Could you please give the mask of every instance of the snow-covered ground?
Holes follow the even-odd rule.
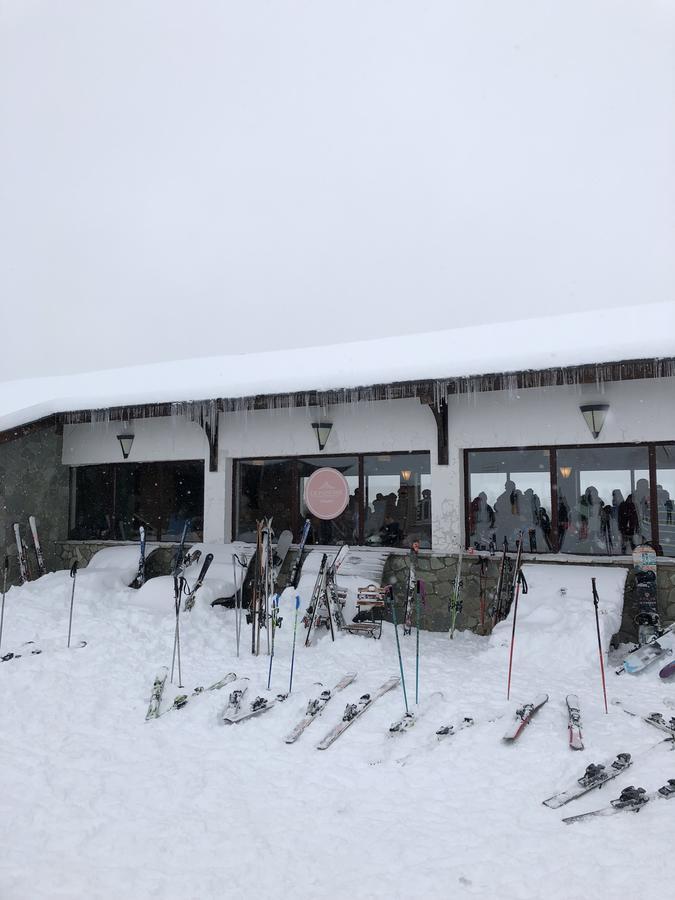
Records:
[[[387,726],[404,711],[400,690],[385,695],[325,753],[314,746],[341,717],[344,706],[399,672],[393,628],[386,623],[381,641],[322,632],[308,649],[300,623],[292,695],[260,717],[232,727],[218,721],[230,688],[196,697],[184,709],[144,722],[154,670],[171,661],[174,628],[173,597],[169,594],[164,608],[145,608],[111,569],[79,573],[72,632],[87,639],[87,647],[0,662],[3,690],[0,789],[3,828],[0,883],[1,900],[40,900],[44,898],[299,898],[581,898],[632,894],[639,876],[641,895],[662,895],[669,880],[672,810],[666,802],[649,804],[642,812],[565,826],[562,816],[604,806],[629,783],[654,789],[675,775],[675,759],[666,743],[647,753],[665,735],[613,706],[604,714],[589,576],[597,575],[604,645],[620,621],[623,573],[601,568],[525,566],[530,591],[520,600],[511,702],[505,700],[510,620],[485,639],[468,633],[421,635],[420,706],[435,701],[410,732],[390,738]],[[246,629],[240,659],[235,656],[234,611],[210,606],[207,591],[191,613],[182,617],[183,678],[186,688],[211,683],[230,670],[250,679],[249,694],[263,692],[269,659],[248,654]],[[2,653],[29,639],[66,636],[72,581],[65,571],[7,593]],[[573,783],[588,763],[607,760],[622,750],[635,755],[633,768],[606,787],[555,811],[540,801]],[[614,675],[615,658],[607,667],[608,694],[639,710],[669,712],[662,698],[675,698],[675,686],[658,679],[659,665],[638,677]],[[307,700],[351,670],[359,673],[355,682],[332,701],[296,744],[285,745],[283,738],[302,715]],[[283,627],[278,631],[272,688],[287,691],[295,600],[289,591],[282,598]],[[500,741],[517,705],[544,691],[551,697],[514,746]],[[581,699],[586,751],[568,750],[565,696],[572,691]],[[414,697],[414,638],[402,638],[409,699]],[[435,729],[474,716],[476,724],[438,743]],[[167,700],[179,691],[168,685]]]

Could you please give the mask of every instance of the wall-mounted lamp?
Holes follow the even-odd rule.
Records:
[[[129,456],[135,435],[132,433],[124,433],[116,436],[120,444],[124,460],[126,460]]]
[[[317,422],[312,423],[312,427],[315,431],[320,452],[324,449],[329,438],[333,426],[333,422]]]
[[[569,478],[573,469],[569,466],[561,466],[559,471],[560,471],[561,476],[564,478]]]
[[[411,470],[403,469],[405,470],[401,470],[400,474],[401,478],[405,483],[409,482],[412,475],[412,474]]]
[[[603,427],[606,415],[609,408],[609,404],[589,404],[580,406],[580,410],[585,419],[593,438],[597,439]]]

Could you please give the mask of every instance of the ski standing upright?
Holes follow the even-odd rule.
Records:
[[[46,567],[38,535],[36,519],[34,515],[30,515],[28,520],[33,542],[39,574],[40,576],[46,574]]]

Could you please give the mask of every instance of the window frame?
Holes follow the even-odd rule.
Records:
[[[551,528],[553,536],[558,534],[558,504],[557,455],[559,450],[571,450],[625,448],[645,448],[647,452],[649,479],[649,493],[651,509],[657,509],[657,480],[656,447],[675,444],[675,440],[659,440],[646,442],[631,441],[625,442],[538,444],[515,446],[489,446],[464,448],[463,454],[464,515],[463,520],[464,533],[462,542],[464,549],[469,550],[470,528],[470,485],[469,454],[484,452],[506,452],[536,450],[548,450],[550,465],[551,517]],[[651,541],[660,546],[658,515],[652,525]],[[557,544],[555,550],[551,551],[551,555],[563,553]],[[597,554],[587,554],[592,556]]]

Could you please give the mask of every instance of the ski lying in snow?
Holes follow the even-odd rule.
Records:
[[[619,775],[633,764],[631,755],[627,753],[619,753],[612,762],[605,764],[592,764],[588,765],[583,776],[578,779],[577,786],[554,795],[543,801],[544,805],[550,808],[558,808],[596,788],[600,788],[606,783]]]
[[[40,641],[29,641],[20,646],[17,650],[9,652],[0,656],[0,661],[4,662],[23,657],[40,655],[44,652],[79,649],[84,647],[88,644],[86,640],[71,638],[71,643],[69,649],[66,644],[66,638],[57,638]]]
[[[612,701],[613,705],[619,706],[627,715],[638,718],[662,731],[666,732],[669,736],[675,740],[675,717],[671,717],[668,721],[660,712],[654,712],[644,716],[627,708],[623,705],[622,701],[616,699]]]
[[[580,704],[576,695],[567,695],[566,700],[568,715],[568,725],[569,747],[573,750],[583,750],[584,747],[582,738]]]
[[[223,715],[223,721],[227,724],[237,724],[267,711],[278,703],[286,699],[287,694],[279,694],[273,698],[268,698],[261,696],[256,697],[252,702],[248,710],[245,710],[234,716],[228,715]]]
[[[536,697],[533,702],[525,704],[517,709],[515,713],[515,722],[512,728],[508,730],[503,737],[502,740],[506,742],[514,742],[520,735],[536,713],[548,700],[548,694],[543,694]]]
[[[657,799],[671,799],[675,794],[675,779],[669,779],[667,783],[657,790],[649,793],[643,788],[630,786],[624,789],[618,799],[612,801],[610,806],[597,810],[561,819],[564,823],[569,824],[589,818],[609,816],[619,812],[626,811],[639,812],[649,801]]]
[[[202,686],[195,687],[191,695],[184,694],[180,694],[175,697],[169,707],[157,715],[162,716],[173,710],[185,707],[192,698],[211,692],[218,690],[237,679],[236,673],[230,672],[221,679],[205,688]]]
[[[459,731],[472,726],[475,724],[475,720],[470,717],[464,717],[460,723],[456,726],[452,724],[440,727],[435,733],[438,741],[444,740],[446,738],[455,734]]]
[[[322,691],[318,698],[312,699],[308,703],[304,718],[295,726],[285,739],[285,742],[289,744],[295,742],[309,725],[320,715],[327,704],[332,698],[333,695],[341,691],[354,681],[356,677],[356,673],[348,673],[336,684],[332,691],[328,690]]]
[[[38,535],[36,519],[34,515],[30,515],[28,520],[31,533],[38,567],[39,576],[46,574],[46,567]]]
[[[159,717],[160,713],[160,708],[162,696],[168,675],[168,667],[162,665],[158,670],[155,676],[153,684],[150,702],[146,716],[146,721]]]
[[[393,676],[385,682],[372,694],[363,694],[357,703],[347,705],[343,714],[342,721],[327,733],[318,745],[316,749],[325,750],[341,736],[347,728],[351,726],[375,701],[398,685],[400,681],[399,676]]]
[[[229,696],[228,703],[223,713],[222,717],[224,722],[232,722],[235,718],[241,714],[243,701],[248,689],[246,685],[243,688],[232,691]]]
[[[442,700],[443,696],[442,692],[435,692],[429,696],[428,700],[414,710],[408,712],[389,727],[389,734],[393,736],[405,732],[414,726],[419,718],[424,715],[433,704],[438,700]]]

